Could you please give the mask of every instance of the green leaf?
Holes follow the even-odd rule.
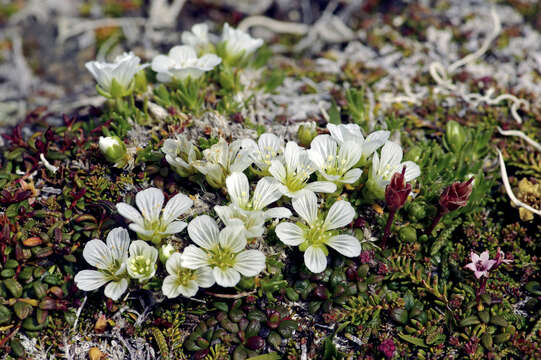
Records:
[[[420,339],[420,338],[405,334],[401,333],[399,333],[398,336],[402,339],[415,345],[421,347],[427,347],[424,342],[424,340]]]
[[[339,124],[341,123],[341,119],[340,110],[337,106],[334,100],[332,100],[332,102],[331,106],[328,111],[329,119],[329,121],[328,122],[332,124]]]
[[[277,360],[281,359],[281,357],[278,353],[274,352],[272,353],[271,353],[260,355],[253,357],[248,358],[248,360]]]

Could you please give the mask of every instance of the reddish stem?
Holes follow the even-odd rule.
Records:
[[[434,229],[441,219],[444,214],[443,213],[439,208],[437,213],[428,229],[427,229],[425,233],[426,235],[430,235]]]
[[[487,279],[486,277],[482,277],[480,280],[480,284],[478,289],[476,293],[476,300],[478,306],[480,302],[480,297],[485,293],[486,289]]]
[[[384,231],[384,235],[382,241],[381,248],[384,249],[385,249],[387,240],[390,235],[391,226],[395,216],[396,210],[391,210],[389,213],[389,217],[388,217],[386,225]]]

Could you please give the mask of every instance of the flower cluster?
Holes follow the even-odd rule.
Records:
[[[223,61],[230,65],[236,64],[241,60],[245,60],[263,45],[263,40],[252,38],[249,34],[225,24],[220,41],[214,45],[209,41],[207,24],[195,24],[190,31],[183,32],[181,39],[184,45],[177,45],[170,49],[167,55],[160,54],[153,58],[151,64],[140,65],[141,59],[132,53],[125,53],[115,58],[112,63],[97,61],[86,62],[85,66],[97,82],[97,92],[105,97],[117,99],[132,94],[135,84],[135,75],[149,65],[156,74],[157,80],[165,83],[175,81],[183,82],[188,79],[195,80],[217,67]]]
[[[163,142],[161,150],[172,170],[180,177],[199,182],[205,180],[208,185],[228,195],[229,203],[215,205],[211,214],[201,214],[187,223],[179,218],[188,216],[194,202],[189,196],[179,193],[166,200],[163,191],[157,188],[144,189],[135,195],[135,206],[125,202],[117,203],[116,210],[128,221],[128,228],[138,236],[132,243],[127,229],[117,228],[109,232],[106,244],[96,239],[86,244],[83,255],[87,262],[98,270],[83,270],[74,278],[80,289],[90,291],[106,285],[105,295],[116,301],[126,291],[131,281],[145,283],[162,274],[167,273],[162,282],[162,292],[166,297],[194,296],[200,288],[208,288],[215,284],[225,287],[237,286],[242,276],[255,277],[267,268],[263,240],[268,231],[268,223],[274,222],[276,234],[284,245],[297,247],[304,255],[304,263],[311,272],[320,273],[327,268],[327,257],[331,249],[346,257],[355,257],[361,254],[361,242],[345,227],[354,220],[355,210],[349,202],[341,198],[342,190],[363,187],[375,193],[375,197],[383,200],[386,188],[399,193],[403,204],[412,186],[405,184],[420,175],[420,168],[411,161],[402,163],[402,148],[389,140],[389,131],[376,131],[365,137],[357,124],[327,125],[327,132],[319,134],[313,121],[300,127],[298,137],[299,143],[285,140],[271,133],[264,133],[257,139],[239,139],[229,142],[222,138],[201,152],[187,134],[179,134]],[[219,42],[212,44],[206,24],[198,24],[182,34],[182,45],[174,46],[167,54],[155,56],[150,65],[158,81],[173,89],[173,95],[184,99],[189,109],[201,99],[198,90],[199,79],[220,65],[215,78],[219,79],[223,68],[244,65],[263,42],[226,24]],[[141,59],[129,52],[118,58],[111,64],[96,62],[88,63],[87,67],[97,80],[99,93],[116,101],[119,110],[125,109],[121,98],[130,95],[137,87],[137,73],[148,65],[139,65]],[[134,158],[119,135],[100,137],[99,146],[105,158],[117,167],[124,167]],[[171,240],[177,233],[184,242],[183,246],[173,246]],[[390,177],[402,170],[400,180]],[[294,217],[291,208],[296,216],[293,221],[278,221]],[[362,177],[364,169],[369,171],[368,177]],[[181,234],[187,227],[187,238]]]

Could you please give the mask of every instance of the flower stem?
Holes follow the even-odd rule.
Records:
[[[439,208],[437,213],[428,229],[427,229],[425,233],[426,235],[430,235],[434,229],[441,219],[444,214],[443,213]]]
[[[390,234],[391,227],[396,211],[390,211],[385,228],[381,246],[382,249],[385,249],[387,240]]]
[[[480,297],[485,293],[486,289],[487,279],[486,277],[482,277],[480,280],[480,284],[478,289],[476,293],[476,300],[478,306],[480,303]]]

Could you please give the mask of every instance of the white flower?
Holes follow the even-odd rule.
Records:
[[[390,135],[390,131],[376,131],[367,136],[366,139],[364,137],[359,126],[355,124],[343,124],[337,125],[331,124],[327,124],[327,128],[331,134],[331,136],[339,145],[343,145],[345,142],[352,141],[357,145],[358,149],[361,153],[362,158],[365,160],[387,141]]]
[[[98,83],[97,89],[103,96],[110,97],[116,97],[128,95],[132,90],[134,85],[133,79],[136,73],[148,65],[140,65],[140,58],[129,52],[116,57],[113,63],[95,61],[87,62],[85,66]]]
[[[224,45],[228,56],[235,57],[246,57],[254,52],[263,45],[263,39],[256,39],[252,37],[247,33],[241,30],[235,29],[231,27],[226,23],[224,26],[222,36],[222,42]]]
[[[131,278],[136,279],[142,282],[151,278],[155,275],[156,269],[156,262],[158,258],[158,250],[144,241],[138,240],[132,243],[129,248],[129,257],[127,260],[127,271]]]
[[[358,144],[354,141],[348,141],[344,142],[339,146],[337,142],[329,135],[318,135],[313,140],[311,144],[311,148],[308,152],[311,160],[317,166],[319,174],[327,180],[337,183],[342,183],[351,184],[358,180],[362,173],[362,170],[358,168],[353,168],[361,158],[361,153],[358,148]]]
[[[192,175],[196,170],[192,165],[192,163],[200,158],[200,154],[198,149],[192,142],[187,139],[185,135],[181,134],[176,136],[176,139],[169,139],[165,140],[161,150],[165,155],[166,160],[180,176],[185,177]]]
[[[353,208],[349,202],[341,200],[336,202],[332,205],[324,219],[318,212],[317,196],[313,193],[309,192],[299,198],[293,199],[292,203],[293,207],[300,217],[304,220],[305,224],[284,222],[280,223],[276,228],[276,233],[278,237],[284,244],[292,246],[299,246],[299,249],[304,252],[304,260],[307,268],[314,273],[319,273],[325,270],[327,265],[328,246],[334,249],[344,256],[353,257],[360,255],[361,247],[359,240],[354,236],[343,234],[337,236],[333,230],[346,226],[353,220],[355,213]]]
[[[319,181],[308,183],[309,177],[316,169],[315,165],[310,159],[307,151],[299,146],[294,142],[288,142],[285,149],[283,159],[271,161],[271,165],[269,171],[276,182],[280,191],[286,196],[293,198],[301,196],[307,191],[314,192],[318,192],[331,193],[338,189],[334,183],[326,181]]]
[[[279,190],[277,184],[265,178],[259,180],[254,191],[252,198],[250,198],[250,187],[247,176],[243,173],[235,172],[226,178],[226,185],[232,204],[228,206],[214,206],[215,211],[226,226],[232,226],[239,225],[244,228],[246,238],[258,237],[263,235],[265,229],[264,225],[265,221],[271,218],[286,218],[291,216],[291,212],[286,208],[282,207],[276,207],[265,211],[265,207],[281,198],[282,194]]]
[[[249,155],[254,163],[256,165],[263,175],[268,175],[268,169],[270,166],[272,161],[280,159],[284,150],[284,144],[282,140],[272,133],[264,133],[259,138],[257,143],[251,139],[244,139],[242,142],[242,147],[248,150]]]
[[[231,287],[236,285],[240,280],[240,275],[250,277],[255,276],[261,272],[265,267],[265,256],[260,250],[245,250],[246,244],[246,240],[244,236],[242,227],[226,227],[220,231],[215,221],[207,215],[201,215],[192,220],[188,226],[188,233],[192,241],[199,246],[191,245],[185,248],[182,257],[182,266],[191,269],[198,269],[202,267],[208,266],[212,268],[213,275],[218,285],[225,287]]]
[[[180,253],[176,252],[170,256],[166,263],[166,269],[169,274],[164,280],[162,286],[162,292],[169,298],[174,298],[182,295],[185,297],[193,297],[197,292],[200,287],[207,288],[212,286],[215,282],[211,268],[206,266],[199,268],[195,270],[186,268],[182,266],[182,257]]]
[[[126,291],[128,284],[125,261],[127,259],[130,242],[128,231],[119,227],[110,231],[106,240],[106,244],[102,241],[98,239],[91,240],[84,247],[83,254],[84,259],[91,265],[99,270],[83,270],[76,274],[74,280],[78,288],[84,291],[89,291],[97,289],[106,284],[104,295],[116,301]]]
[[[393,142],[386,142],[381,151],[381,159],[375,152],[372,162],[372,180],[378,187],[384,191],[385,187],[390,183],[391,178],[394,173],[401,172],[403,167],[406,166],[405,177],[405,181],[408,182],[412,181],[420,175],[420,169],[418,165],[411,161],[402,162],[403,152],[401,146]]]
[[[187,45],[180,45],[172,48],[167,55],[158,55],[153,59],[151,67],[153,71],[157,72],[157,79],[162,82],[169,82],[174,78],[179,80],[183,80],[189,77],[196,79],[202,76],[204,73],[209,71],[221,63],[221,58],[213,54],[206,54],[198,58],[194,48]]]
[[[171,198],[166,205],[162,213],[162,208],[164,201],[164,196],[162,191],[156,188],[149,188],[137,193],[135,201],[140,212],[131,205],[124,203],[120,203],[116,205],[118,212],[133,223],[129,225],[130,229],[137,233],[141,239],[151,241],[156,244],[160,243],[162,239],[170,235],[181,232],[186,226],[185,222],[175,220],[181,215],[185,213],[193,205],[193,201],[187,196],[180,193]]]
[[[193,166],[206,177],[207,182],[212,186],[216,188],[220,188],[224,186],[226,177],[233,172],[243,172],[247,167],[251,165],[252,161],[247,151],[241,149],[242,141],[237,140],[229,144],[221,137],[218,143],[203,151],[203,156],[206,161],[198,161],[194,162]]]
[[[210,43],[208,36],[208,25],[204,23],[199,23],[201,24],[196,24],[192,26],[191,31],[186,31],[182,32],[181,39],[183,44],[191,46],[196,49],[201,50],[206,48]]]

